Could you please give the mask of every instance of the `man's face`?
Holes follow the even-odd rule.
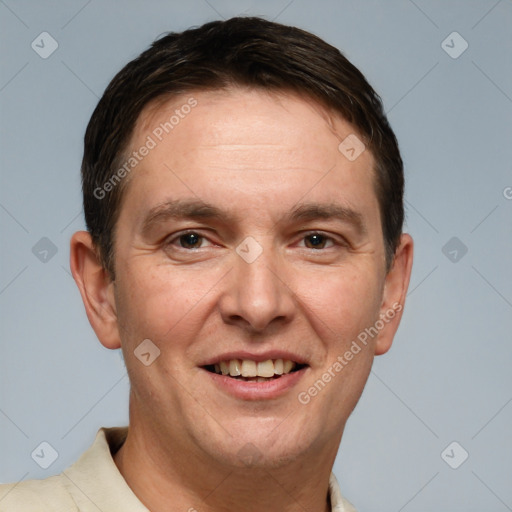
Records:
[[[116,231],[115,250],[116,281],[114,285],[119,332],[132,385],[131,408],[133,419],[170,446],[183,447],[222,462],[237,463],[249,444],[269,465],[322,451],[333,459],[346,421],[363,390],[376,350],[377,336],[361,349],[307,404],[299,402],[299,393],[307,391],[347,351],[363,330],[375,324],[383,310],[386,272],[379,206],[374,189],[373,157],[367,150],[352,162],[338,148],[339,143],[356,130],[348,123],[336,117],[331,125],[320,107],[297,96],[234,89],[226,92],[199,92],[177,98],[142,115],[131,142],[132,151],[142,147],[151,135],[156,144],[134,169],[127,184]],[[153,132],[192,96],[198,103],[159,141]],[[147,367],[133,352],[147,338],[159,349],[161,354]],[[218,374],[228,370],[254,375],[259,362],[270,361],[259,366],[260,374],[291,373],[260,379]]]

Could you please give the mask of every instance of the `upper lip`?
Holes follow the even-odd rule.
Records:
[[[305,358],[291,352],[280,350],[271,350],[259,353],[238,350],[240,351],[227,352],[219,355],[213,356],[203,362],[198,366],[207,366],[217,364],[222,361],[227,361],[236,359],[243,360],[251,360],[257,362],[261,362],[269,360],[278,360],[276,359],[290,360],[299,364],[307,364],[307,360]]]

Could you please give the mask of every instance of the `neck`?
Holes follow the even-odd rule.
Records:
[[[173,442],[172,436],[163,442],[161,435],[139,423],[130,421],[130,427],[126,441],[114,457],[117,467],[138,499],[152,512],[187,511],[221,512],[239,509],[249,512],[265,510],[269,512],[291,512],[307,510],[313,512],[327,512],[331,510],[328,494],[329,477],[336,453],[316,456],[314,460],[297,460],[284,466],[268,468],[234,467],[212,459],[196,450],[185,442]]]

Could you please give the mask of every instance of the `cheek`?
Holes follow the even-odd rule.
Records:
[[[179,340],[181,336],[175,336],[176,332],[183,331],[187,318],[192,314],[206,292],[211,288],[207,279],[198,279],[187,272],[181,272],[169,266],[145,265],[140,260],[125,266],[119,274],[123,276],[123,281],[118,283],[117,295],[118,311],[118,319],[126,327],[125,331],[132,343],[145,338],[154,339],[156,344],[162,343],[172,335],[174,339]]]
[[[345,343],[349,343],[359,332],[373,323],[378,317],[381,300],[381,289],[375,277],[375,270],[349,269],[337,268],[330,272],[312,278],[302,279],[297,284],[297,298],[304,304],[306,313],[317,327],[326,333],[327,338],[343,347]]]

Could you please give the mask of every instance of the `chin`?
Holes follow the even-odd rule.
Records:
[[[238,468],[269,469],[281,468],[308,456],[318,442],[309,424],[309,429],[302,428],[290,418],[268,419],[245,418],[225,427],[227,431],[217,432],[222,434],[220,439],[212,435],[205,443],[205,439],[199,440],[199,444],[206,444],[203,448],[211,456],[223,464]]]

